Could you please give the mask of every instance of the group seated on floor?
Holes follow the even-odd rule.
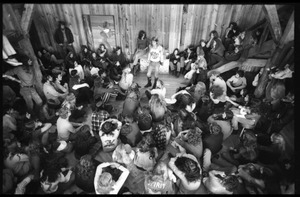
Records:
[[[43,74],[42,89],[45,97],[40,104],[35,96],[29,103],[23,87],[31,89],[34,85],[23,86],[31,80],[30,61],[19,54],[4,60],[4,66],[8,71],[4,74],[3,98],[3,194],[295,194],[294,117],[294,93],[292,81],[295,64],[290,63],[282,70],[267,70],[270,78],[265,93],[265,98],[255,98],[253,93],[264,70],[257,72],[253,80],[246,79],[244,71],[238,70],[232,76],[224,78],[220,73],[213,71],[209,73],[207,71],[216,68],[229,61],[238,60],[243,54],[243,40],[246,34],[238,28],[236,23],[230,23],[223,41],[215,30],[210,33],[208,42],[201,40],[198,47],[189,47],[181,53],[177,48],[170,56],[170,69],[177,78],[182,74],[190,82],[184,87],[179,87],[168,99],[163,77],[156,80],[151,88],[146,88],[145,95],[133,76],[137,74],[139,58],[147,53],[148,42],[145,31],[141,31],[138,38],[139,42],[133,59],[128,59],[119,46],[112,53],[108,53],[105,45],[101,44],[98,50],[92,51],[85,45],[78,55],[71,50],[64,59],[52,51],[44,48],[37,51],[37,61]],[[120,111],[114,105],[115,101],[124,102]],[[21,90],[16,88],[11,79],[21,84]],[[19,64],[13,66],[9,63],[13,57]],[[20,79],[13,78],[15,73]],[[33,94],[32,88],[27,94]]]

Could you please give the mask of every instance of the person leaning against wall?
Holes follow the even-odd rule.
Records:
[[[72,31],[67,27],[66,28],[66,23],[60,20],[59,25],[55,32],[54,37],[55,40],[59,46],[59,47],[64,58],[66,57],[66,56],[69,52],[73,52],[75,55],[75,51],[73,45],[74,39]]]

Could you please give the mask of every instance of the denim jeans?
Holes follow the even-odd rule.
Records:
[[[37,104],[35,105],[42,106],[42,100],[36,91],[35,87],[21,87],[20,92],[20,93],[24,99],[26,103],[28,111],[31,112],[33,111],[34,104],[33,101]]]

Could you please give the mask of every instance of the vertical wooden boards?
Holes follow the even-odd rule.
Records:
[[[187,47],[184,45],[186,36],[187,25],[188,21],[187,21],[189,9],[189,7],[193,6],[191,5],[182,5],[185,7],[183,7],[184,9],[182,18],[181,33],[180,44],[180,48],[184,49],[185,48]]]
[[[170,50],[169,41],[170,32],[169,30],[171,18],[171,8],[170,10],[171,5],[167,4],[162,6],[164,7],[164,14],[163,18],[164,26],[164,39],[165,47],[166,45],[170,53],[173,51]]]
[[[96,50],[97,48],[97,46],[94,46],[94,42],[92,33],[90,23],[89,16],[87,15],[83,15],[83,24],[87,40],[87,45],[91,48],[89,49]]]
[[[210,18],[213,7],[213,5],[206,5],[206,9],[204,17],[203,28],[204,26],[203,32],[202,39],[208,40],[208,37],[210,32],[208,27],[209,27],[210,22]]]
[[[229,5],[222,4],[224,5],[220,5],[217,13],[216,24],[215,30],[220,34],[218,35],[222,38],[223,37],[222,33],[223,27],[224,29],[223,22],[223,21],[226,16],[225,17],[225,13],[226,7]]]
[[[170,28],[169,45],[169,51],[173,51],[175,48],[179,48],[180,40],[180,34],[182,33],[177,33],[182,31],[180,31],[182,20],[182,10],[183,6],[181,5],[171,5],[171,11],[170,24]]]
[[[219,6],[220,5],[214,4],[213,7],[211,16],[210,25],[210,31],[215,30],[216,28],[216,22]]]
[[[231,21],[232,13],[233,15],[233,10],[235,9],[234,5],[226,5],[226,6],[223,19],[221,30],[221,37],[224,37],[226,28],[228,27]]]
[[[193,44],[194,41],[193,30],[195,23],[194,24],[195,16],[195,5],[189,5],[188,10],[187,24],[186,29],[186,35],[184,41],[184,48],[186,48],[190,45]]]
[[[113,12],[115,25],[116,39],[116,43],[117,45],[121,46],[121,38],[120,21],[118,11],[118,5],[116,4],[111,5],[113,6]]]
[[[83,15],[82,11],[81,6],[80,4],[73,4],[74,8],[74,16],[78,25],[77,28],[78,26],[78,32],[79,40],[80,44],[86,45],[90,47],[88,43],[88,39],[87,39],[83,23]]]
[[[191,44],[198,44],[201,38],[207,40],[209,32],[214,29],[223,37],[224,33],[230,22],[238,20],[238,24],[245,28],[250,26],[265,17],[262,10],[262,5],[258,4],[257,5],[205,4],[192,4],[188,5],[188,13],[183,12],[183,4],[131,4],[127,5],[115,4],[36,4],[36,15],[33,19],[37,27],[39,37],[43,46],[52,46],[56,49],[57,45],[54,41],[53,36],[59,20],[66,21],[73,33],[75,41],[74,46],[76,51],[80,51],[80,45],[85,44],[92,45],[92,38],[85,26],[85,19],[83,15],[114,15],[116,35],[116,44],[124,48],[128,44],[130,52],[134,52],[139,31],[142,30],[146,31],[148,38],[156,35],[163,46],[171,52],[177,47],[183,49]],[[3,24],[12,28],[11,22],[3,20]]]

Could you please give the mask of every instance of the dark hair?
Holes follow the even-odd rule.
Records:
[[[243,46],[242,45],[238,45],[234,48],[236,48],[240,51],[243,50]]]
[[[117,124],[115,124],[111,122],[106,121],[102,126],[101,131],[102,129],[103,133],[108,134],[115,130],[117,128]]]
[[[238,70],[237,69],[236,74],[239,74],[240,77],[244,77],[244,71],[240,70]]]
[[[189,94],[180,94],[176,96],[176,101],[177,99],[176,105],[177,105],[179,109],[185,109],[187,105],[189,105],[193,103],[194,103],[194,98]]]
[[[227,27],[229,28],[231,24],[233,26],[233,30],[234,28],[236,31],[237,25],[237,23],[235,22],[230,22],[229,26]]]
[[[119,46],[117,46],[114,51],[117,52],[119,50],[120,50],[122,54],[122,48]]]
[[[217,31],[216,30],[212,30],[209,35],[213,34],[214,35],[214,39],[218,38],[219,36]]]
[[[212,75],[219,76],[220,74],[220,72],[219,71],[211,70],[213,71],[209,72],[208,77],[209,79]]]
[[[59,27],[62,25],[66,26],[66,22],[64,21],[59,21]]]
[[[76,69],[72,69],[74,70],[71,70],[70,74],[72,77],[76,76],[76,75],[78,71]]]
[[[101,68],[102,69],[99,69],[98,74],[100,77],[103,73],[107,73],[106,70]]]
[[[185,178],[188,180],[186,181],[193,182],[198,181],[201,177],[201,172],[199,167],[197,163],[193,160],[189,158],[182,156],[184,157],[178,157],[175,162],[176,167],[181,171],[185,173]]]
[[[105,44],[102,43],[99,45],[99,49],[101,49],[101,46],[104,46],[105,50],[106,48]]]
[[[206,43],[207,42],[203,39],[201,39],[199,42],[200,45],[201,43],[202,42]]]
[[[48,81],[48,77],[51,76],[52,78],[52,75],[48,73],[44,73],[46,74],[42,77],[42,83],[44,83]]]
[[[94,179],[96,168],[95,164],[93,160],[90,155],[85,155],[81,157],[79,163],[76,165],[75,170],[76,174],[83,178],[82,179],[87,181],[91,179]]]
[[[177,49],[178,53],[179,53],[179,49],[177,48],[176,47],[173,51],[173,55]]]
[[[221,87],[217,85],[213,85],[210,89],[210,91],[213,95],[214,100],[215,99],[222,95],[223,95],[224,91]]]
[[[158,42],[158,37],[154,36],[155,37],[152,37],[151,41],[155,41]]]
[[[141,39],[144,33],[145,36],[144,38],[145,40],[147,36],[145,31],[144,30],[140,30],[138,35],[138,39]]]
[[[232,192],[237,189],[239,185],[239,181],[237,177],[238,176],[231,175],[226,176],[223,180],[223,185],[226,189],[227,191]]]
[[[45,168],[42,174],[41,181],[43,182],[48,180],[50,182],[54,182],[58,179],[59,175],[61,172],[61,170],[56,166],[47,166],[49,167]]]
[[[8,104],[7,104],[3,105],[3,106],[2,110],[3,108],[2,113],[3,116],[8,113],[6,112],[8,111],[13,108]]]

